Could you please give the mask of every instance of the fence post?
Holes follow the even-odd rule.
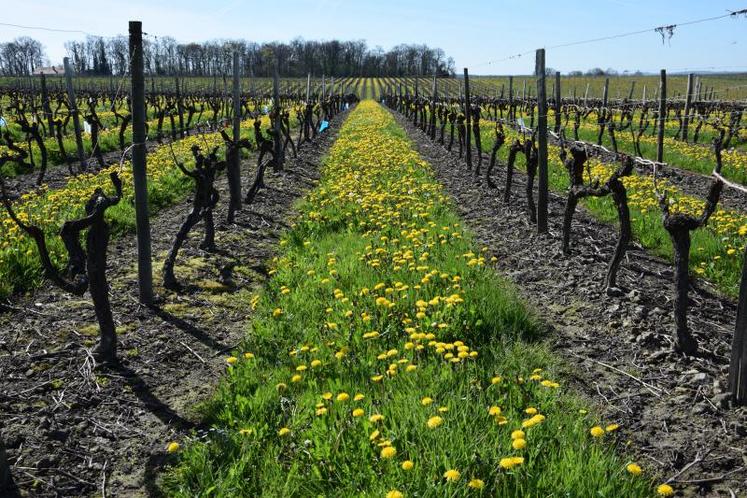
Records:
[[[233,82],[232,93],[233,115],[233,135],[232,137],[233,145],[231,149],[232,153],[228,165],[227,175],[229,186],[230,197],[228,211],[228,222],[233,224],[235,212],[241,209],[241,194],[240,149],[238,145],[240,140],[241,104],[239,53],[234,50],[233,57]]]
[[[132,156],[133,179],[134,183],[138,258],[138,277],[140,302],[149,306],[153,301],[151,247],[151,237],[149,220],[146,164],[145,131],[146,116],[145,99],[145,87],[143,61],[142,26],[141,21],[129,21],[129,42],[133,133]]]
[[[308,73],[307,75],[306,92],[306,96],[305,103],[308,104],[310,97],[311,76],[311,73]]]
[[[587,107],[589,90],[590,88],[590,83],[587,83],[586,86],[584,96],[584,107]]]
[[[657,154],[657,162],[663,162],[664,152],[664,138],[666,115],[666,95],[667,91],[666,84],[666,70],[662,69],[660,73],[659,101],[658,114]]]
[[[602,104],[598,118],[598,123],[600,127],[600,130],[597,141],[597,145],[601,145],[602,143],[604,131],[608,117],[607,114],[608,96],[609,88],[609,78],[606,78],[603,90]]]
[[[631,87],[629,92],[628,99],[629,101],[632,100],[636,82],[635,80],[631,82]]]
[[[49,136],[54,137],[55,135],[55,127],[52,113],[51,111],[49,98],[45,75],[42,72],[41,77],[42,105],[44,113],[46,118],[49,131]]]
[[[81,130],[78,110],[72,79],[72,72],[69,61],[69,58],[65,57],[63,60],[65,77],[71,116],[72,115],[78,158],[80,162],[80,171],[86,171],[87,167],[81,134]]]
[[[560,133],[561,123],[561,97],[560,76],[560,72],[556,71],[555,76],[555,122],[554,129],[555,133]]]
[[[275,115],[275,120],[273,129],[274,133],[274,144],[275,154],[274,169],[277,171],[282,170],[284,161],[281,127],[281,119],[282,119],[280,106],[279,89],[278,62],[275,58],[273,77],[273,112]]]
[[[732,349],[729,373],[729,387],[732,399],[735,405],[740,406],[747,405],[747,248],[745,248],[738,306],[737,313],[736,325],[732,343]]]
[[[508,117],[509,123],[513,124],[513,76],[509,76],[509,104]]]
[[[472,166],[471,145],[471,105],[469,83],[468,69],[465,66],[464,71],[464,82],[465,104],[464,104],[466,123],[466,160],[468,168],[470,171]]]
[[[537,227],[538,233],[546,233],[548,229],[547,221],[548,211],[548,162],[547,139],[547,110],[545,76],[545,49],[538,49],[536,53],[536,67],[535,72],[537,80],[537,92],[538,114],[537,134],[538,146],[538,171],[539,175],[538,186],[537,223]]]
[[[687,90],[685,107],[684,112],[685,115],[683,121],[682,136],[682,140],[687,143],[688,138],[689,115],[691,110],[693,87],[693,73],[689,73],[687,81]]]
[[[436,114],[437,88],[437,77],[434,73],[433,80],[431,98],[430,114],[429,119],[429,133],[431,140],[435,140],[436,132]]]
[[[184,138],[185,130],[184,131],[183,110],[181,94],[179,78],[177,75],[175,78],[175,84],[176,100],[178,116],[179,126],[179,134],[180,138]]]

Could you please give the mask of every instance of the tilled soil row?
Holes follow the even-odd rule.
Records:
[[[579,208],[573,222],[572,255],[564,256],[560,249],[564,197],[551,193],[549,203],[549,234],[539,235],[528,219],[525,175],[515,173],[510,204],[502,203],[503,188],[490,189],[483,176],[477,179],[459,158],[428,138],[423,132],[395,113],[398,122],[405,127],[424,159],[428,160],[476,239],[498,258],[494,268],[515,284],[518,291],[546,325],[548,337],[567,366],[566,379],[600,409],[605,422],[622,424],[617,437],[627,450],[648,472],[655,471],[660,479],[675,477],[672,485],[689,496],[741,496],[747,494],[747,409],[729,408],[726,383],[736,312],[735,303],[716,294],[704,281],[696,281],[691,290],[690,326],[701,345],[702,355],[690,358],[673,352],[672,275],[671,263],[646,253],[640,246],[631,246],[622,265],[617,282],[627,290],[621,298],[608,298],[602,282],[617,239],[616,228],[593,219],[583,208]],[[501,186],[505,183],[505,168],[497,167],[494,180]]]
[[[114,317],[118,328],[120,365],[110,369],[94,369],[90,351],[99,333],[89,299],[76,299],[48,285],[14,303],[13,310],[0,316],[0,429],[11,460],[13,477],[19,494],[31,496],[144,496],[155,492],[155,475],[167,458],[165,444],[199,428],[196,405],[210,395],[226,366],[225,357],[243,339],[253,293],[267,278],[266,265],[276,250],[277,241],[293,216],[293,203],[317,184],[322,156],[333,142],[345,114],[332,119],[330,130],[312,143],[302,146],[297,159],[288,158],[284,172],[266,172],[265,184],[253,204],[238,212],[235,225],[225,225],[228,188],[225,176],[215,183],[222,196],[216,214],[216,240],[219,252],[210,254],[197,249],[204,232],[199,223],[180,253],[175,274],[186,289],[177,295],[160,286],[160,267],[173,238],[191,206],[190,199],[162,211],[151,220],[156,288],[160,301],[151,309],[137,303],[136,239],[131,235],[113,241],[109,250],[109,280]],[[244,181],[253,180],[255,156],[242,165]]]

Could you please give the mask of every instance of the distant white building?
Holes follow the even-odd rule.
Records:
[[[34,70],[33,74],[36,75],[60,75],[64,74],[64,68],[61,64],[57,66],[47,66],[38,68]]]

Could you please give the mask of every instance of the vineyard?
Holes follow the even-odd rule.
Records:
[[[12,75],[0,52],[0,120],[0,496],[547,497],[745,496],[747,489],[747,80],[741,73],[564,74],[545,67],[545,49],[537,49],[523,76],[474,76],[468,67],[454,75],[453,60],[423,44],[420,70],[406,61],[419,46],[401,45],[386,53],[348,42],[345,71],[297,77],[303,65],[282,50],[335,46],[333,42],[262,46],[260,61],[247,46],[213,43],[214,59],[158,54],[158,44],[133,20],[128,37],[66,47],[74,53],[92,47],[98,70],[105,50],[128,48],[116,71],[104,76],[65,56],[62,72]],[[325,67],[337,60],[325,53],[309,63]]]

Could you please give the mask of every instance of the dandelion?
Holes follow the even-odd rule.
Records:
[[[631,474],[636,476],[641,474],[642,473],[642,469],[638,464],[634,463],[631,463],[626,466],[626,470]]]
[[[499,462],[499,466],[504,469],[509,470],[513,468],[514,466],[519,465],[524,463],[524,457],[508,457],[506,458],[502,458]]]
[[[180,448],[180,447],[179,443],[175,442],[170,442],[166,447],[166,452],[170,454],[177,452]]]
[[[317,368],[321,366],[322,364],[321,360],[315,359],[310,364],[312,368]]]
[[[238,358],[234,356],[230,356],[226,358],[226,362],[230,365],[234,365],[238,360]]]
[[[605,431],[608,432],[612,432],[618,429],[619,427],[619,425],[614,423],[606,426]]]
[[[479,479],[473,479],[469,481],[468,486],[470,488],[479,490],[484,488],[484,481]]]
[[[322,399],[329,401],[333,398],[333,394],[330,392],[326,392],[321,395]]]
[[[673,489],[670,485],[666,484],[662,484],[658,486],[656,491],[659,496],[668,497],[673,495],[674,494],[674,490]]]
[[[491,384],[495,385],[500,383],[502,380],[503,379],[499,376],[496,376],[491,379]]]
[[[424,406],[428,406],[432,404],[433,403],[433,399],[429,397],[425,397],[421,399],[421,405]]]
[[[352,416],[355,417],[360,417],[364,415],[364,410],[359,408],[358,409],[354,409],[352,412]]]
[[[500,415],[501,413],[501,408],[497,406],[493,405],[495,406],[491,406],[488,411],[489,415],[494,416]]]
[[[604,429],[600,426],[595,426],[590,429],[590,433],[593,437],[597,438],[602,437],[605,433]]]
[[[275,308],[272,314],[274,318],[277,318],[282,315],[283,312],[281,308]]]
[[[336,400],[340,402],[343,402],[348,400],[350,396],[346,393],[344,392],[342,392],[337,395]]]
[[[429,418],[427,422],[427,424],[428,428],[433,429],[437,428],[443,424],[443,420],[441,417],[437,416],[432,416],[434,417]]]
[[[538,411],[536,408],[532,407],[529,407],[525,409],[525,413],[529,415],[534,415],[538,413]]]
[[[380,455],[381,459],[390,459],[397,455],[397,449],[392,446],[387,446],[383,448],[382,449]]]
[[[364,399],[365,397],[363,394],[359,393],[357,393],[354,397],[354,401],[360,401]]]
[[[401,467],[403,470],[407,471],[411,470],[414,466],[414,462],[413,462],[410,460],[406,460],[402,462]]]
[[[525,439],[525,432],[521,430],[516,430],[512,432],[511,435],[512,440],[521,439]]]
[[[287,387],[287,385],[286,384],[281,382],[281,383],[276,384],[276,386],[275,386],[277,391],[282,391],[286,389]]]
[[[447,482],[455,482],[459,480],[461,476],[461,474],[458,470],[454,469],[448,469],[443,475]]]
[[[245,352],[244,354],[244,358],[248,360],[255,358],[255,356],[253,353],[249,352]]]
[[[384,418],[384,416],[380,414],[374,414],[369,417],[369,421],[373,423],[379,422],[383,420]]]
[[[520,439],[515,439],[512,441],[512,445],[513,449],[518,450],[524,449],[526,446],[526,440],[524,439],[518,438]]]
[[[300,374],[296,374],[291,377],[291,382],[293,383],[297,383],[301,381],[302,380],[302,376]]]
[[[290,434],[291,432],[291,430],[290,429],[286,427],[282,427],[278,432],[278,436],[283,437],[284,437]]]
[[[404,498],[404,494],[401,492],[397,490],[391,490],[386,494],[386,498]]]

